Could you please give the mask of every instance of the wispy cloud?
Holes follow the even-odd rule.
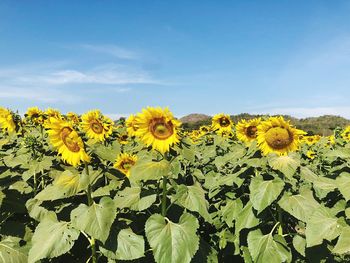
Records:
[[[110,55],[117,58],[124,59],[133,60],[138,59],[141,57],[137,53],[128,49],[126,49],[116,45],[99,45],[93,44],[95,45],[89,44],[82,44],[78,47],[85,49],[85,50]]]

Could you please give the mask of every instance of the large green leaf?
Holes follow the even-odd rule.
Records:
[[[249,201],[244,207],[239,214],[236,220],[235,229],[236,234],[240,233],[238,232],[245,228],[248,229],[258,225],[259,223],[259,219],[257,218],[256,217],[253,211],[253,209],[251,201]]]
[[[322,206],[314,210],[310,218],[307,222],[306,231],[305,231],[307,247],[310,247],[318,245],[322,243],[324,239],[330,241],[331,241],[340,235],[344,224],[343,219],[335,217],[336,216],[330,212],[332,211],[328,208]]]
[[[199,183],[196,183],[192,186],[179,185],[177,188],[176,193],[172,200],[181,206],[188,209],[188,210],[198,212],[206,221],[210,222],[211,218],[208,212],[208,203],[206,199],[205,198],[205,192],[202,188]]]
[[[27,263],[28,261],[27,254],[19,244],[20,240],[19,238],[12,237],[8,237],[0,241],[0,262],[7,263]]]
[[[295,249],[298,253],[305,257],[305,254],[306,242],[305,238],[304,238],[299,235],[295,235],[293,239],[293,242],[292,242]]]
[[[114,201],[109,197],[102,197],[99,204],[94,203],[90,206],[83,204],[80,205],[75,209],[71,212],[71,220],[74,227],[80,230],[85,232],[91,236],[103,242],[107,239],[112,224],[116,216],[116,209]]]
[[[51,217],[47,217],[41,222],[39,224],[36,229],[32,238],[32,247],[29,252],[29,256],[28,263],[34,262],[33,263],[41,259],[48,258],[52,258],[57,257],[68,252],[73,246],[75,241],[79,235],[79,231],[73,228],[69,222],[60,222],[55,219]]]
[[[291,195],[287,193],[284,194],[281,199],[278,203],[282,209],[290,214],[296,218],[302,221],[306,222],[311,215],[320,205],[313,197],[312,192],[309,190],[303,190],[300,194],[296,195]]]
[[[199,226],[197,219],[192,215],[188,213],[183,213],[178,223],[171,222],[170,220],[158,214],[151,215],[147,221],[145,227],[146,236],[150,245],[153,250],[153,253],[156,263],[189,263],[199,247],[199,238],[196,233]]]
[[[130,228],[128,229],[124,229],[119,232],[117,240],[118,240],[118,247],[116,253],[116,259],[121,260],[132,260],[143,257],[144,255],[144,245],[145,247],[143,235],[142,236],[135,234]]]
[[[273,237],[271,233],[264,236],[259,229],[254,231],[249,232],[247,240],[248,242],[248,247],[251,255],[254,262],[259,263],[263,263],[267,262],[272,263],[291,262],[291,254],[287,247],[287,244],[282,236],[277,235]]]
[[[241,212],[243,208],[243,205],[241,200],[239,199],[232,200],[228,199],[226,202],[225,207],[224,205],[221,209],[222,216],[224,220],[229,227],[233,227],[233,223]]]
[[[145,210],[146,209],[150,207],[156,200],[156,195],[154,194],[146,196],[145,196],[141,198],[141,188],[137,186],[135,187],[128,187],[119,192],[118,193],[115,197],[114,200],[116,204],[117,208],[123,209],[124,208],[128,208],[132,210],[139,211]]]
[[[258,212],[259,213],[262,211],[274,201],[281,193],[284,187],[284,183],[281,179],[277,178],[276,178],[272,180],[264,181],[262,177],[258,176],[259,177],[254,177],[251,181],[249,188],[250,190],[250,201],[252,202],[253,206]]]
[[[295,173],[297,169],[300,165],[300,161],[296,154],[291,154],[287,156],[282,156],[272,155],[272,154],[268,156],[268,160],[269,164],[272,168],[281,172],[288,178],[292,178],[292,177]]]
[[[333,253],[338,254],[350,254],[350,227],[348,226],[347,226],[342,229],[342,230],[336,245],[332,251]]]
[[[349,201],[350,199],[350,173],[342,172],[336,179],[336,183],[337,187],[342,194],[346,201]]]
[[[164,176],[167,176],[171,169],[170,163],[168,161],[164,160],[158,162],[147,159],[143,160],[141,160],[136,163],[131,169],[131,174],[129,178],[130,182],[134,182],[152,180],[158,180]]]
[[[103,144],[97,143],[92,146],[94,152],[102,159],[112,162],[114,162],[116,159],[121,150],[120,147],[121,149],[119,142],[117,141],[115,141],[111,144],[113,145],[105,146]]]

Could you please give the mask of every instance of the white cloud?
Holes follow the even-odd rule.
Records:
[[[83,44],[79,46],[86,50],[101,53],[107,54],[117,58],[126,59],[132,60],[139,59],[139,55],[135,52],[128,49],[123,48],[116,45],[97,45],[87,44]]]

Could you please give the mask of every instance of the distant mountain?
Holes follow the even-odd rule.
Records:
[[[285,119],[289,120],[295,126],[300,129],[302,129],[310,134],[317,134],[326,136],[331,135],[336,127],[344,127],[350,125],[350,120],[339,116],[330,115],[326,115],[318,117],[312,117],[299,119],[288,115],[282,115]],[[211,123],[211,116],[195,113],[197,114],[190,114],[181,118],[180,120],[183,124],[184,129],[189,129],[187,130],[196,129],[203,125],[207,125]],[[235,115],[231,115],[232,120],[236,123],[242,119],[250,119],[258,117],[267,116],[265,115],[254,115],[246,113]]]

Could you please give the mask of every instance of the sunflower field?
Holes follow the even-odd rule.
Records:
[[[167,108],[147,108],[116,123],[96,109],[80,115],[73,113],[62,114],[54,109],[41,110],[33,106],[23,117],[5,108],[0,108],[0,263],[69,262],[147,262],[170,263],[207,262],[350,262],[350,127],[337,128],[331,137],[309,136],[281,117],[270,117],[233,122],[228,115],[218,114],[212,118],[212,125],[185,132],[180,123]]]

